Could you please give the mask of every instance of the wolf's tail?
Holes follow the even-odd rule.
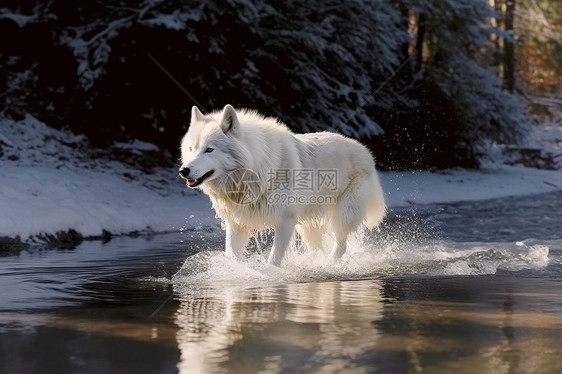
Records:
[[[386,213],[386,207],[383,190],[377,173],[375,173],[371,180],[371,185],[372,191],[368,199],[366,216],[365,223],[368,228],[373,228],[378,226],[382,221]]]

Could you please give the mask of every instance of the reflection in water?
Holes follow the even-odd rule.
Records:
[[[259,253],[241,262],[230,262],[219,249],[224,245],[211,234],[188,240],[187,234],[160,235],[148,239],[116,238],[109,243],[85,242],[73,250],[56,251],[26,250],[15,256],[0,257],[0,373],[174,373],[324,373],[561,373],[562,366],[562,240],[560,236],[560,193],[535,198],[446,206],[431,218],[455,241],[417,240],[419,220],[414,220],[411,232],[402,226],[413,223],[408,215],[387,230],[393,234],[369,239],[366,246],[350,245],[350,252],[336,264],[323,262],[322,257],[296,251],[282,269],[268,267]],[[494,232],[506,228],[515,234],[501,241]],[[496,210],[509,206],[509,214],[497,214]]]
[[[344,370],[348,372],[366,372],[353,361],[368,351],[375,348],[378,335],[371,322],[380,318],[382,313],[381,284],[377,281],[340,282],[292,284],[263,288],[231,288],[199,290],[195,293],[182,295],[176,321],[180,329],[177,335],[182,358],[178,366],[181,373],[261,372],[270,373],[301,371],[324,372],[328,373]]]
[[[562,338],[562,304],[559,300],[561,294],[559,281],[550,282],[542,280],[495,277],[451,278],[427,280],[397,280],[385,285],[385,293],[391,297],[396,296],[398,300],[385,306],[384,318],[374,324],[384,336],[377,349],[387,349],[395,354],[403,350],[408,359],[409,367],[404,367],[399,371],[411,370],[429,372],[536,373],[550,373],[559,372],[562,359],[562,351],[559,345]],[[537,291],[537,285],[541,286],[541,290]]]
[[[562,361],[562,302],[559,282],[505,277],[451,278],[417,278],[292,284],[255,288],[224,287],[219,289],[209,288],[182,291],[175,321],[178,326],[177,340],[181,355],[178,368],[181,373],[316,373],[425,372],[448,373],[452,372],[515,373],[558,372]],[[536,291],[536,284],[541,284],[541,291]]]

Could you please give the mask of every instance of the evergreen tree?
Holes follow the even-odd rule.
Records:
[[[377,157],[386,167],[475,166],[480,146],[490,141],[511,142],[518,137],[525,122],[524,105],[516,96],[503,90],[490,57],[494,52],[490,37],[503,31],[489,26],[494,13],[483,0],[427,0],[273,1],[235,0],[219,1],[169,0],[73,2],[53,0],[48,2],[27,1],[0,8],[0,32],[14,37],[0,40],[0,101],[3,115],[15,116],[29,112],[50,123],[68,124],[100,144],[125,136],[149,140],[176,153],[178,140],[187,127],[191,105],[198,104],[203,111],[222,107],[226,103],[256,109],[265,114],[277,116],[296,131],[332,130],[370,142]]]
[[[402,5],[409,10],[408,16],[416,22],[417,30],[411,31],[415,42],[410,57],[410,67],[413,72],[408,75],[408,80],[415,82],[408,93],[419,102],[415,105],[385,114],[387,118],[381,122],[388,135],[377,144],[385,150],[382,154],[390,156],[385,162],[396,167],[409,167],[416,165],[423,168],[432,166],[447,167],[458,165],[473,167],[478,166],[478,158],[490,142],[512,143],[521,138],[527,123],[525,104],[519,97],[502,89],[502,82],[497,73],[497,67],[493,65],[493,56],[499,53],[492,42],[493,34],[508,38],[508,34],[491,25],[491,19],[498,15],[482,0],[428,0],[424,1],[404,1]],[[408,148],[407,154],[401,151]]]

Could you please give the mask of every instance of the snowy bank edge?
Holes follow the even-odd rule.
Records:
[[[220,226],[207,197],[201,194],[187,196],[171,191],[165,196],[158,192],[111,175],[97,173],[93,171],[57,170],[41,167],[4,167],[0,182],[3,197],[0,208],[3,213],[0,217],[0,237],[13,239],[18,238],[27,243],[44,242],[46,238],[57,243],[56,238],[65,238],[74,233],[81,238],[98,239],[114,235],[144,234],[148,235],[184,231],[201,231],[218,230]],[[532,169],[515,166],[500,166],[496,169],[484,171],[452,170],[436,173],[423,171],[411,172],[380,172],[389,208],[401,210],[423,205],[483,200],[506,197],[538,194],[562,190],[562,172]],[[40,181],[40,185],[31,182],[36,179]]]
[[[16,157],[0,157],[0,237],[33,242],[33,238],[46,238],[69,237],[102,239],[111,235],[152,234],[188,230],[208,230],[220,227],[207,197],[189,191],[177,177],[177,169],[160,169],[150,175],[115,161],[107,160],[103,162],[88,160],[80,149],[87,140],[82,136],[51,128],[29,115],[23,121],[0,119],[0,143]],[[505,165],[499,160],[483,170],[448,170],[435,173],[424,171],[394,172],[380,172],[387,202],[391,209],[405,209],[424,205],[537,194],[562,190],[562,172]],[[136,152],[153,151],[157,148],[149,143],[134,141],[130,144],[118,143],[116,147]]]

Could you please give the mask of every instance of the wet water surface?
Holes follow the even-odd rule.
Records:
[[[200,234],[187,232],[140,238],[117,238],[105,244],[94,240],[69,250],[31,248],[15,255],[0,258],[0,373],[311,373],[556,373],[562,371],[562,243],[560,193],[524,198],[428,207],[421,212],[397,211],[388,219],[382,232],[352,239],[349,252],[338,264],[326,261],[321,253],[308,253],[295,249],[281,269],[265,265],[265,255],[257,250],[241,263],[226,259],[222,252],[222,232]]]

